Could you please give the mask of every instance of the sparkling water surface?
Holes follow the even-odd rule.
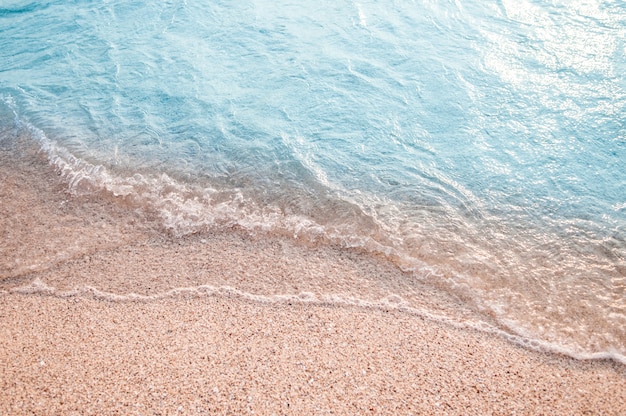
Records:
[[[621,1],[333,1],[299,2],[287,0],[263,1],[4,1],[0,5],[0,124],[5,134],[33,136],[48,153],[75,194],[105,191],[146,205],[159,212],[164,225],[179,235],[236,224],[246,229],[358,247],[387,256],[417,276],[440,284],[496,318],[509,331],[538,340],[579,357],[612,356],[624,361],[626,346],[626,4]]]

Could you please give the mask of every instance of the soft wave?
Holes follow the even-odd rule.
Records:
[[[427,264],[390,245],[385,245],[369,236],[354,234],[355,229],[349,225],[344,228],[328,228],[305,216],[287,215],[279,209],[270,205],[260,206],[254,200],[246,198],[241,192],[221,190],[200,184],[179,181],[165,174],[136,173],[128,176],[114,174],[103,165],[95,165],[74,156],[39,130],[17,119],[21,128],[26,128],[37,140],[60,176],[66,181],[69,192],[77,196],[103,193],[113,197],[117,201],[159,216],[163,227],[177,237],[217,228],[222,229],[237,227],[253,234],[266,233],[302,240],[318,244],[331,244],[361,249],[393,260],[402,269],[421,279],[427,279],[438,286],[451,291],[486,312],[493,313],[506,332],[501,329],[495,329],[484,323],[476,324],[473,328],[497,333],[523,345],[566,354],[581,359],[595,359],[610,358],[622,362],[624,356],[619,349],[611,348],[601,351],[590,351],[579,339],[558,337],[559,342],[542,340],[538,333],[529,329],[528,324],[507,312],[511,304],[503,298],[493,298],[487,290],[472,286],[472,275],[460,275],[448,279],[437,264]],[[332,294],[320,300],[315,298],[306,300],[324,303],[330,300],[363,306],[364,302],[337,298]],[[257,298],[275,301],[282,298],[266,297]],[[139,295],[132,295],[129,299],[145,299]],[[513,300],[516,295],[513,290],[507,293]],[[620,321],[620,315],[615,313],[614,320]],[[179,293],[176,289],[171,294]],[[396,301],[389,301],[393,306]],[[420,315],[427,313],[420,310]]]

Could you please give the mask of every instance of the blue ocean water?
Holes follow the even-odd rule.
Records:
[[[580,357],[612,356],[624,361],[626,345],[626,3],[619,1],[502,0],[494,2],[466,1],[228,1],[194,2],[183,0],[26,1],[4,0],[0,5],[0,129],[36,139],[76,193],[106,192],[158,211],[164,225],[179,235],[235,225],[249,230],[361,248],[390,258],[419,278],[434,281],[491,315],[511,332],[533,338]]]

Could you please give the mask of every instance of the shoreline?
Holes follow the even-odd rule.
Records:
[[[179,238],[165,234],[158,223],[133,209],[95,197],[70,197],[40,151],[26,147],[17,161],[14,149],[0,148],[0,197],[3,202],[0,212],[0,384],[5,393],[0,401],[0,413],[19,414],[98,413],[244,413],[409,413],[474,414],[495,413],[624,414],[626,406],[619,398],[626,396],[626,366],[611,360],[583,361],[553,353],[543,353],[517,345],[499,336],[470,329],[473,323],[488,319],[457,298],[404,273],[389,262],[353,250],[309,246],[292,241],[225,230]],[[429,318],[429,314],[468,324],[461,328]],[[403,312],[403,307],[425,312],[421,315]]]

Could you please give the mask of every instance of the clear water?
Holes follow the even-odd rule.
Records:
[[[102,190],[150,207],[174,233],[181,235],[236,224],[246,229],[359,247],[387,256],[418,277],[436,282],[499,320],[504,328],[582,357],[610,355],[624,361],[626,348],[626,5],[623,1],[505,0],[494,2],[468,1],[208,1],[26,1],[4,0],[0,5],[0,125],[5,132],[34,134],[76,194]]]

